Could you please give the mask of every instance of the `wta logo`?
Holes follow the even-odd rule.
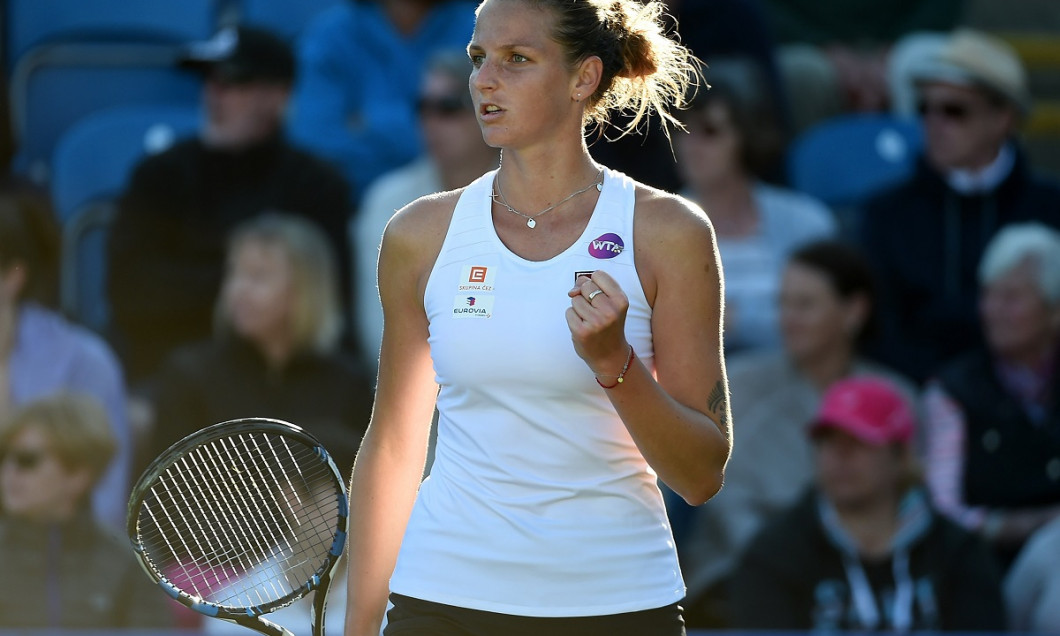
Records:
[[[606,233],[591,241],[588,247],[588,251],[591,256],[598,259],[608,259],[613,258],[620,254],[624,249],[624,242],[617,234],[611,233]]]

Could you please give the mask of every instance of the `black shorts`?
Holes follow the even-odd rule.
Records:
[[[634,636],[686,636],[681,606],[676,603],[662,608],[613,615],[578,617],[525,617],[456,607],[391,593],[390,600],[393,606],[387,613],[387,624],[383,636]]]

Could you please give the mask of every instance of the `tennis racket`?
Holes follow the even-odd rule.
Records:
[[[198,431],[173,445],[152,462],[135,485],[129,503],[128,532],[133,548],[146,572],[168,595],[198,613],[239,624],[269,636],[294,636],[290,631],[262,617],[286,606],[315,590],[311,614],[313,636],[322,636],[327,593],[331,578],[346,543],[348,504],[343,480],[331,457],[316,439],[297,426],[279,420],[252,418],[223,422]]]

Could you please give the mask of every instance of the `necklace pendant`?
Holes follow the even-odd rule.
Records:
[[[536,226],[536,222],[533,218],[529,218],[526,224],[530,229],[534,229]]]
[[[596,189],[601,193],[603,184],[602,182],[598,182],[596,185]]]

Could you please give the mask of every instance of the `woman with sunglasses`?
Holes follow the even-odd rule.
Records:
[[[20,193],[4,192],[0,194],[0,417],[33,400],[60,391],[70,390],[84,392],[96,397],[106,408],[118,442],[118,452],[94,494],[94,511],[101,521],[117,528],[124,528],[133,452],[133,438],[127,414],[126,393],[120,364],[108,345],[98,335],[68,321],[52,308],[57,280],[59,233],[52,210],[38,199]]]
[[[89,503],[91,494],[115,454],[118,445],[103,408],[96,400],[84,394],[60,393],[30,403],[0,421],[0,500],[4,514],[0,516],[0,623],[0,628],[104,629],[109,628],[163,628],[172,624],[166,599],[141,571],[126,544],[93,520]]]
[[[751,60],[742,58],[711,60],[706,78],[712,89],[699,92],[681,118],[690,131],[677,139],[678,169],[685,184],[684,196],[708,209],[718,237],[718,247],[726,273],[726,305],[725,338],[727,352],[752,349],[780,349],[781,342],[776,302],[782,269],[792,251],[803,244],[835,234],[836,220],[825,204],[807,195],[767,183],[765,179],[775,172],[782,149],[782,135],[763,74]]]
[[[661,28],[661,3],[630,0],[484,0],[468,50],[474,68],[469,85],[484,140],[503,151],[501,165],[462,189],[417,200],[397,213],[383,235],[378,282],[385,318],[375,411],[353,471],[347,635],[376,636],[389,598],[386,634],[587,634],[675,636],[685,633],[679,604],[685,592],[657,478],[694,505],[708,500],[720,489],[732,439],[721,341],[722,275],[709,219],[695,204],[637,183],[592,161],[584,135],[586,124],[600,123],[614,107],[638,113],[634,126],[652,111],[667,121],[697,74],[693,58]],[[434,406],[439,412],[438,440],[429,478],[421,482]]]

